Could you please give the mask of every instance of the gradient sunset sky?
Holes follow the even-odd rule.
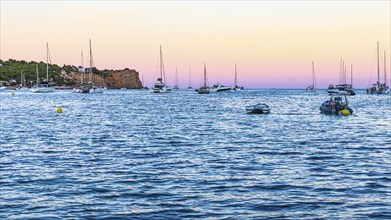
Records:
[[[1,38],[0,59],[4,60],[13,59],[31,61],[45,61],[47,41],[50,48],[52,62],[62,66],[63,64],[80,65],[80,51],[88,52],[88,40],[91,39],[95,66],[99,69],[135,69],[144,77],[146,86],[151,86],[156,78],[156,68],[159,56],[159,46],[162,44],[167,83],[173,86],[176,66],[179,73],[179,81],[182,88],[187,87],[189,66],[192,70],[192,85],[197,88],[202,82],[203,66],[206,62],[209,85],[218,82],[233,86],[235,62],[237,63],[239,84],[249,88],[304,88],[310,84],[311,66],[314,60],[318,87],[322,88],[338,83],[340,60],[342,56],[350,74],[350,64],[353,64],[354,88],[367,88],[372,71],[372,82],[375,81],[376,68],[374,64],[376,53],[376,42],[380,41],[381,61],[381,74],[383,78],[383,53],[386,49],[388,78],[390,79],[391,64],[390,37],[391,1],[211,1],[80,1],[1,1],[0,3],[1,11]]]

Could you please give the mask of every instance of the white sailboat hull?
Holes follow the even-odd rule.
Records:
[[[41,88],[34,88],[30,89],[30,92],[37,93],[51,93],[55,91],[55,89],[53,88],[48,87],[45,87]]]

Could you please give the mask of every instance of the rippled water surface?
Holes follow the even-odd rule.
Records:
[[[218,94],[202,95],[183,90],[167,94],[154,94],[144,90],[110,90],[103,94],[75,94],[68,91],[57,91],[51,94],[16,93],[13,98],[10,91],[0,92],[1,113],[0,140],[0,219],[27,219],[31,218],[52,219],[184,219],[204,218],[221,219],[316,219],[320,218],[335,219],[391,219],[391,118],[390,95],[367,95],[362,91],[356,96],[349,99],[355,115],[347,116],[320,115],[318,107],[328,98],[324,90],[312,95],[300,90],[248,90]],[[245,105],[265,102],[273,108],[269,115],[250,115],[245,113]],[[63,107],[63,114],[56,113],[56,107]]]

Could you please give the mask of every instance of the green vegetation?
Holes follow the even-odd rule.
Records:
[[[11,82],[11,84],[20,84],[21,80],[21,71],[25,76],[27,86],[31,86],[31,83],[35,85],[37,77],[36,68],[36,64],[38,64],[39,82],[46,81],[46,63],[42,62],[34,62],[36,61],[27,62],[23,60],[17,61],[19,60],[10,59],[7,61],[0,60],[0,80]],[[49,81],[59,86],[63,80],[60,74],[62,68],[57,65],[53,64],[49,64]],[[12,82],[15,79],[16,83]]]

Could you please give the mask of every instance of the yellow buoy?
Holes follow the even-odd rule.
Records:
[[[15,95],[13,90],[11,94],[13,97]]]
[[[350,115],[351,115],[350,111],[346,109],[343,109],[341,112],[341,114],[345,116]]]
[[[62,108],[58,108],[56,109],[57,113],[62,113]]]

